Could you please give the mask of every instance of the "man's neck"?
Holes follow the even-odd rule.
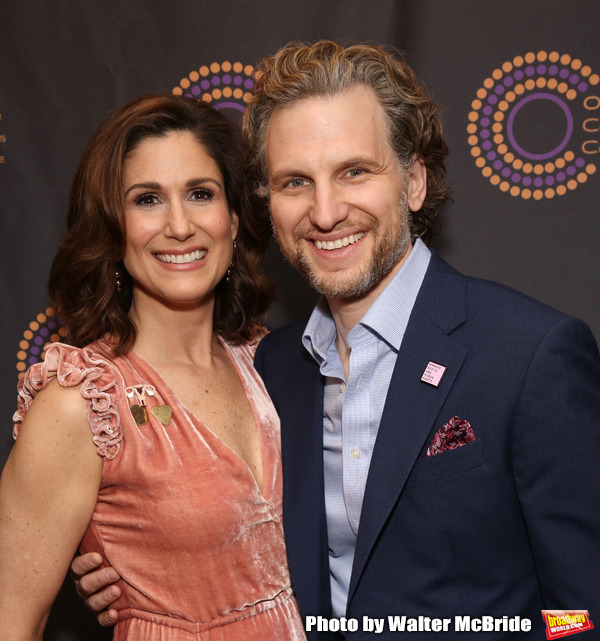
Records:
[[[336,345],[347,379],[349,375],[349,362],[351,350],[348,344],[348,334],[360,321],[371,306],[399,271],[412,250],[412,245],[404,256],[382,280],[371,290],[363,296],[352,298],[326,298],[337,330]]]

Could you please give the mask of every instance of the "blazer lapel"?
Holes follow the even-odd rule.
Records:
[[[364,497],[349,593],[349,604],[374,544],[399,497],[466,356],[466,348],[447,335],[465,320],[465,279],[434,254],[408,324],[393,373],[371,461]],[[447,367],[438,387],[420,381],[429,361]]]

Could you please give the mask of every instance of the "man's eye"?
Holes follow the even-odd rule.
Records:
[[[351,176],[349,177],[354,177],[359,176],[365,173],[364,169],[358,168],[353,168],[349,170],[348,169],[347,175]]]
[[[135,204],[139,206],[146,206],[153,205],[158,203],[158,197],[154,194],[142,194],[135,199]]]
[[[290,187],[295,188],[301,187],[305,185],[306,184],[306,180],[302,178],[296,178],[291,180],[288,184]]]
[[[213,198],[213,194],[210,190],[204,189],[197,189],[192,191],[191,198],[192,200],[201,201],[207,201]]]

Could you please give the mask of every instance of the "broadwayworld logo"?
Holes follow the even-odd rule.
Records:
[[[594,629],[594,627],[589,617],[589,612],[586,610],[542,610],[542,616],[546,624],[546,634],[548,640],[560,638],[588,630]]]

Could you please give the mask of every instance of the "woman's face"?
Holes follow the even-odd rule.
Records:
[[[237,216],[229,210],[224,189],[223,177],[216,163],[190,132],[173,131],[164,136],[144,139],[127,157],[123,167],[124,210],[126,229],[126,249],[124,264],[134,283],[134,302],[139,302],[141,297],[151,298],[172,305],[191,307],[213,302],[215,288],[226,272],[232,256],[232,243],[237,231]]]

